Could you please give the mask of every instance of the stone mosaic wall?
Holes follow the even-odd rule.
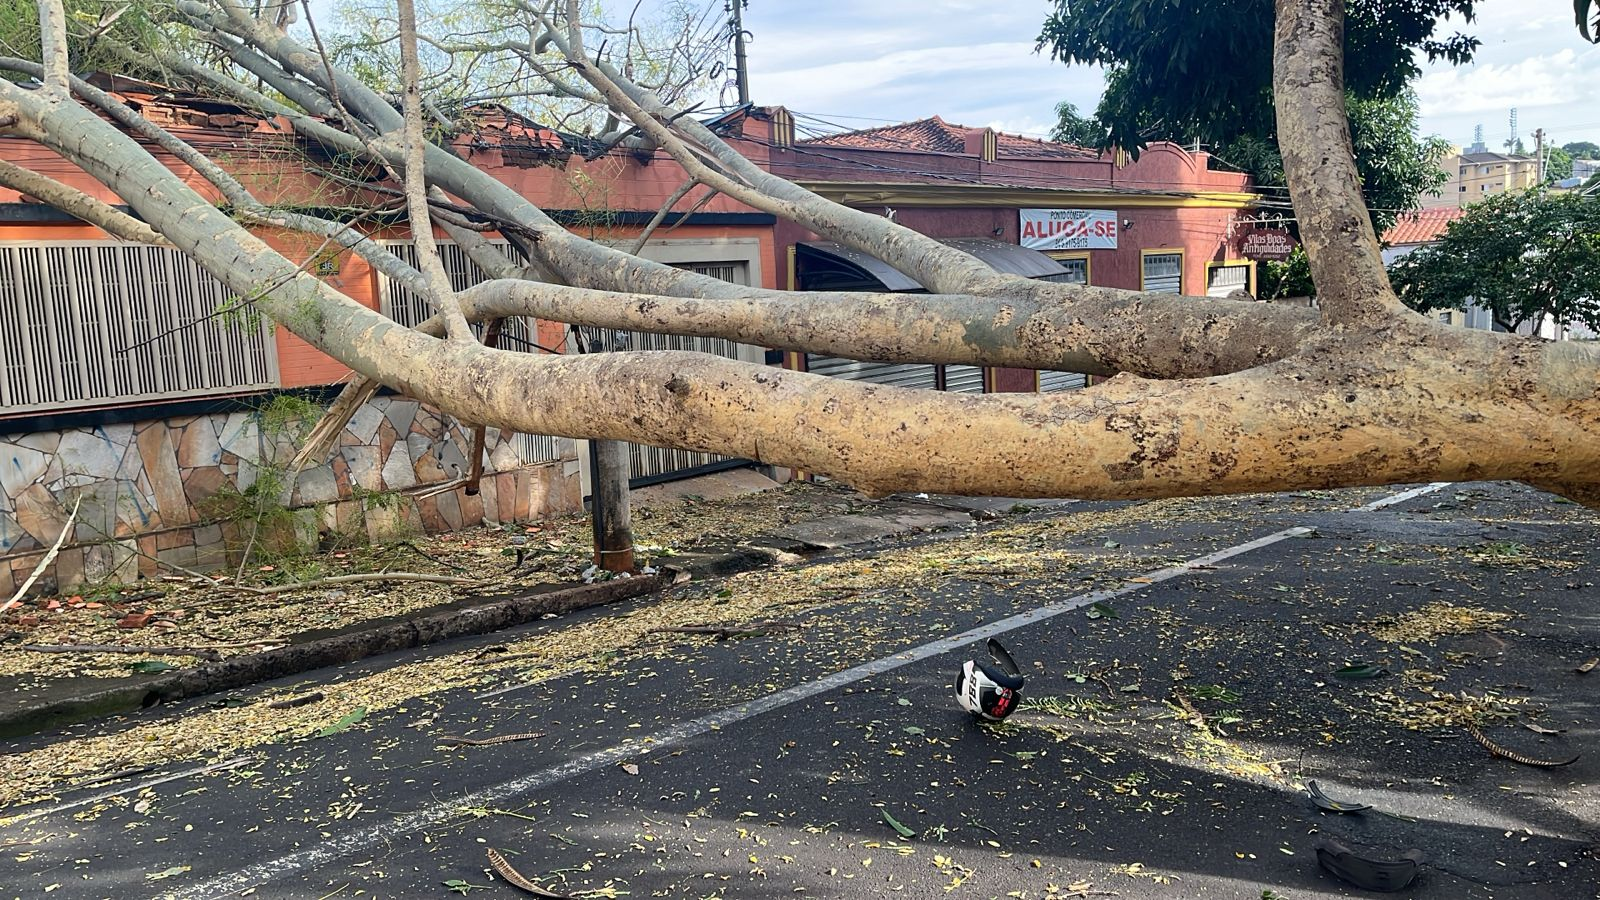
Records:
[[[290,435],[262,428],[259,413],[241,412],[29,434],[0,434],[0,601],[11,595],[55,541],[77,503],[78,517],[51,571],[40,580],[43,590],[89,581],[131,581],[163,571],[157,560],[200,571],[225,566],[246,540],[248,524],[218,518],[216,497],[247,491],[265,468],[289,459],[297,449]],[[537,519],[577,511],[582,501],[575,446],[572,441],[555,441],[554,462],[524,463],[511,437],[488,429],[481,493],[469,497],[460,486],[428,496],[428,488],[468,475],[471,434],[410,399],[379,396],[352,417],[329,464],[305,469],[276,499],[293,511],[291,539],[305,549],[331,534],[380,540],[404,533],[448,531],[479,524]]]

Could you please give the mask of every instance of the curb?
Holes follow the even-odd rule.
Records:
[[[375,620],[356,630],[315,638],[276,649],[203,664],[134,683],[105,688],[0,713],[0,738],[16,738],[109,715],[133,712],[160,703],[173,702],[433,643],[451,638],[483,634],[529,622],[550,614],[562,614],[634,598],[671,586],[683,570],[668,568],[654,575],[534,591],[491,602],[443,609],[418,616]]]
[[[582,585],[536,589],[491,602],[462,601],[413,616],[371,620],[346,630],[271,650],[227,659],[0,712],[0,739],[14,739],[107,716],[131,713],[161,703],[170,703],[426,645],[451,638],[484,634],[524,624],[550,614],[562,614],[634,598],[666,588],[682,577],[722,577],[769,567],[791,559],[841,549],[841,545],[820,544],[769,532],[737,546],[678,554],[658,574]],[[942,508],[924,501],[899,502],[907,508]],[[918,529],[915,525],[874,536],[873,540]]]

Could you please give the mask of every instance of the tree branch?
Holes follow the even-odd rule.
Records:
[[[521,314],[586,326],[728,339],[750,344],[885,362],[920,362],[1053,369],[1103,375],[1124,371],[1164,378],[1194,377],[1248,369],[1292,354],[1315,330],[1317,321],[1302,310],[1268,304],[1216,301],[1198,314],[1186,297],[1157,298],[1098,288],[1072,312],[1054,296],[1059,285],[1040,283],[1036,293],[999,300],[976,295],[773,291],[748,287],[736,298],[671,298],[633,293],[614,293],[518,280],[490,280],[461,292],[464,309],[473,320]],[[1218,333],[1227,334],[1228,356],[1207,345]]]
[[[692,177],[687,180],[666,199],[648,223],[644,227],[638,236],[629,246],[626,252],[637,255],[646,245],[654,232],[670,213],[673,207],[701,182]]]
[[[58,101],[66,101],[69,97],[70,64],[68,50],[66,17],[62,0],[36,0],[41,37],[42,80],[45,92]]]
[[[591,59],[584,53],[576,3],[569,2],[567,35],[563,37],[546,17],[552,39],[576,71],[602,95],[609,107],[627,117],[699,181],[746,205],[783,217],[861,251],[871,253],[933,292],[990,292],[1015,284],[1017,277],[1000,274],[976,258],[881,217],[839,205],[763,172],[705,128],[694,129],[687,117],[680,121],[701,146],[694,149],[672,130],[675,116],[660,100],[631,82],[601,60]],[[733,175],[705,164],[700,154],[713,147],[712,156]]]
[[[426,140],[424,135],[415,13],[412,0],[397,0],[398,6],[403,88],[404,125],[402,130],[404,149],[404,186],[411,233],[419,262],[429,287],[428,296],[444,319],[448,338],[453,341],[469,342],[475,339],[461,311],[459,301],[441,262],[431,223],[424,161]]]
[[[757,458],[838,477],[874,494],[906,489],[1013,496],[1148,497],[1447,479],[1511,478],[1568,484],[1594,483],[1600,463],[1600,349],[1568,342],[1546,344],[1484,332],[1399,323],[1381,340],[1340,329],[1324,336],[1302,357],[1229,376],[1155,383],[1125,375],[1082,391],[1049,395],[965,395],[904,389],[778,370],[694,353],[664,352],[565,356],[521,354],[432,339],[390,321],[307,274],[233,222],[116,128],[80,106],[56,103],[0,80],[0,101],[12,102],[48,145],[126,198],[140,216],[229,287],[242,293],[273,283],[257,302],[263,311],[357,371],[461,417],[507,431],[632,441]]]
[[[48,177],[0,159],[0,185],[30,196],[97,227],[120,239],[140,243],[167,245],[167,241],[144,223],[77,189]]]

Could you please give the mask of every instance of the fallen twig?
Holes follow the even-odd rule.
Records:
[[[761,635],[784,629],[790,629],[798,627],[795,623],[771,621],[742,624],[717,625],[703,624],[676,626],[666,626],[648,629],[645,634],[681,633],[688,634],[706,634],[719,641],[734,637],[741,637]]]
[[[509,884],[539,897],[548,898],[548,900],[570,900],[567,896],[548,891],[520,874],[501,854],[492,848],[488,848],[487,852],[491,867],[498,874]]]
[[[267,707],[273,709],[290,709],[299,707],[323,700],[325,696],[320,690],[309,693],[282,699],[268,703]]]
[[[1474,725],[1468,724],[1463,727],[1467,732],[1471,736],[1493,756],[1528,766],[1546,768],[1564,767],[1575,762],[1580,758],[1581,754],[1575,755],[1569,759],[1561,761],[1548,761],[1531,758],[1495,744]]]
[[[155,768],[151,765],[143,765],[93,777],[73,786],[75,788],[85,788],[148,773]]]
[[[19,603],[42,573],[58,555],[67,535],[72,529],[81,505],[82,498],[81,494],[76,500],[73,507],[56,540],[50,549],[36,566],[30,575],[6,603],[0,606],[0,614]]]
[[[1208,731],[1209,727],[1205,718],[1202,714],[1192,703],[1182,690],[1174,690],[1173,695],[1177,703],[1188,717],[1188,724],[1202,731]]]
[[[329,585],[368,582],[398,581],[455,584],[481,584],[482,580],[452,576],[405,572],[379,572],[331,576],[302,582],[264,587],[255,587],[240,585],[215,585],[219,590],[243,592],[258,595],[268,595],[308,589]]]
[[[447,735],[437,737],[438,742],[474,746],[484,746],[535,739],[543,736],[543,733],[535,732],[503,735],[480,739],[476,739]]]
[[[418,489],[402,492],[417,500],[424,499],[453,490],[468,483],[468,479],[464,477],[454,479]]]
[[[405,541],[400,545],[435,563],[449,568],[459,572],[463,572],[470,571],[466,568],[446,561],[428,553],[416,546],[414,542],[410,541]]]

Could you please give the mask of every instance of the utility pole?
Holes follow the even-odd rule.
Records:
[[[620,441],[591,439],[587,442],[590,467],[590,501],[594,548],[593,563],[602,570],[615,573],[632,572],[634,568],[634,545],[631,527],[631,502],[630,489],[631,463],[628,443]],[[571,333],[579,354],[606,349],[589,346],[582,333],[576,326],[570,326]]]
[[[1535,142],[1536,176],[1536,186],[1544,184],[1545,178],[1544,133],[1541,127],[1534,132]]]
[[[634,549],[631,528],[631,510],[629,482],[631,472],[629,447],[626,442],[611,440],[590,440],[589,444],[591,469],[591,502],[594,537],[594,563],[602,570],[612,572],[631,572],[634,567]]]
[[[741,106],[750,104],[747,60],[745,42],[745,31],[742,24],[742,8],[748,0],[730,0],[731,19],[730,24],[733,33],[735,48],[735,66],[738,101]]]

